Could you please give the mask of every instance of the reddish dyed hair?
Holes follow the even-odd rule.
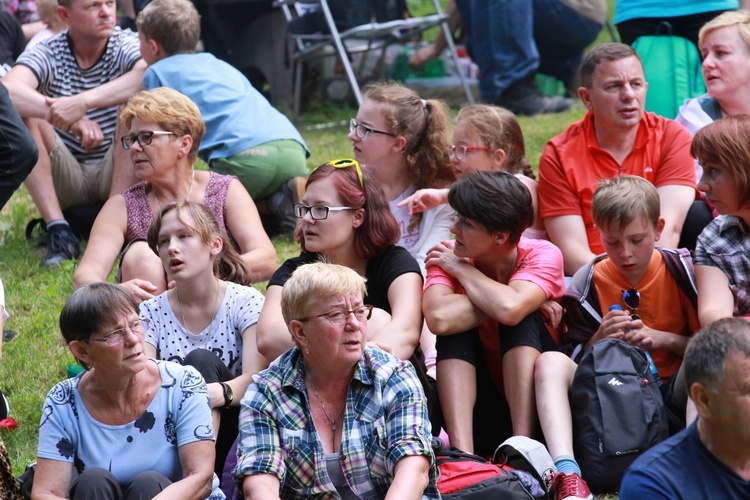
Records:
[[[388,247],[396,243],[400,237],[400,230],[397,222],[390,210],[383,191],[379,183],[366,168],[362,168],[365,190],[361,187],[356,168],[352,166],[347,168],[335,168],[329,163],[325,163],[314,170],[307,179],[306,188],[313,182],[324,180],[332,184],[341,198],[343,205],[356,209],[364,208],[364,221],[355,231],[355,250],[360,257],[369,260],[383,254]],[[298,224],[296,237],[300,244],[302,251],[306,251],[303,232]]]

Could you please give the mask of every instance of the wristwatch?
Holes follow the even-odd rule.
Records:
[[[223,389],[223,393],[225,402],[224,406],[225,408],[230,407],[233,401],[233,392],[231,386],[224,382],[219,382],[221,385]]]

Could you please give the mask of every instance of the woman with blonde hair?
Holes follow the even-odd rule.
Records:
[[[151,298],[167,289],[167,283],[161,261],[146,245],[146,233],[156,213],[170,201],[179,200],[198,202],[211,208],[221,228],[226,230],[228,242],[241,252],[243,261],[252,268],[252,281],[262,281],[268,279],[276,266],[276,252],[262,226],[256,207],[248,193],[236,178],[194,169],[199,143],[206,129],[197,106],[185,96],[171,89],[162,87],[149,91],[143,91],[130,98],[120,116],[131,133],[121,138],[122,146],[131,152],[135,174],[143,181],[106,201],[94,224],[88,246],[74,275],[75,287],[107,279],[119,258],[118,282],[139,301]]]

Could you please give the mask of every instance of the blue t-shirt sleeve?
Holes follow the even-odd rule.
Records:
[[[172,396],[175,400],[177,412],[174,417],[174,423],[178,447],[201,440],[215,440],[213,426],[209,396],[206,384],[202,376],[192,367],[185,367],[170,363],[165,368],[168,372],[177,369],[183,370],[176,378],[179,387]]]
[[[74,379],[70,379],[59,383],[50,390],[44,402],[40,424],[39,439],[37,457],[66,462],[74,462],[76,450],[78,446],[77,432],[78,424],[72,421],[71,406],[71,398],[73,398],[72,384]]]

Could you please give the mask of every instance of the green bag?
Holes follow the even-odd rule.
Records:
[[[667,22],[663,22],[658,26],[656,35],[642,36],[635,40],[632,46],[642,59],[648,88],[645,106],[646,110],[671,119],[676,117],[685,99],[702,95],[706,90],[702,75],[701,60],[698,50],[692,42],[682,37],[673,36],[671,25]]]

